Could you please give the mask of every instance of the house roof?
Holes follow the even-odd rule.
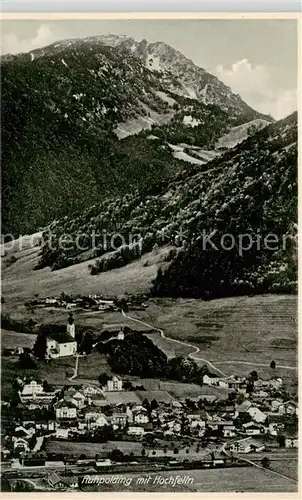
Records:
[[[75,406],[71,401],[61,400],[61,402],[60,400],[56,406],[56,408],[61,408],[65,407],[70,408],[76,408],[76,404]]]
[[[251,422],[244,423],[243,426],[245,428],[250,428],[252,427],[259,428],[263,427],[261,425],[256,423],[256,422],[251,421]]]
[[[53,484],[57,484],[61,482],[62,482],[62,478],[54,471],[50,471],[47,476],[47,480]]]

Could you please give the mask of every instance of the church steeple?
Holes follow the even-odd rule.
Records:
[[[75,326],[72,312],[70,312],[69,315],[67,325],[67,333],[73,338],[75,338]]]

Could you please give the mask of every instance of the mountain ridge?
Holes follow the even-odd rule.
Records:
[[[93,42],[80,40],[58,42],[26,54],[1,59],[2,101],[3,228],[4,233],[29,233],[57,218],[84,209],[104,196],[125,193],[139,188],[146,189],[148,182],[154,186],[164,178],[185,167],[185,161],[192,158],[190,149],[181,155],[174,153],[166,144],[183,143],[206,150],[213,150],[217,141],[235,126],[263,117],[240,100],[237,107],[231,98],[229,107],[225,108],[225,102],[204,104],[203,99],[193,99],[183,94],[183,79],[174,76],[173,89],[170,88],[172,73],[165,75],[147,68],[142,59],[150,56],[149,51],[164,45],[136,42],[135,49],[140,56],[122,46],[133,42],[125,38],[115,47],[93,38]],[[193,74],[208,74],[190,61],[186,65],[193,65]],[[150,131],[161,140],[153,144],[146,136]],[[174,49],[168,48],[168,64],[172,64]],[[206,155],[201,152],[203,159],[194,161],[204,164]],[[177,87],[181,90],[178,94],[173,91]]]

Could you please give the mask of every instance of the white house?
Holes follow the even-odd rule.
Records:
[[[78,408],[80,409],[84,407],[86,404],[85,405],[86,397],[81,392],[74,389],[75,388],[70,388],[64,395],[64,399],[65,401],[69,401],[73,404]]]
[[[116,376],[113,376],[112,378],[107,381],[107,384],[104,389],[105,390],[109,392],[116,391],[122,391],[123,385],[123,381]]]
[[[46,356],[49,358],[57,358],[61,357],[72,356],[77,353],[77,342],[75,339],[75,325],[73,319],[72,314],[70,314],[65,332],[53,332],[47,335],[47,351]]]
[[[84,387],[83,394],[86,396],[84,397],[89,397],[89,396],[98,394],[102,394],[102,393],[101,389],[91,385]]]
[[[134,423],[139,424],[145,424],[149,422],[149,419],[147,414],[143,412],[138,412],[134,414],[134,419],[133,417]]]
[[[220,377],[210,376],[206,374],[203,377],[203,384],[208,385],[218,385],[220,379],[218,378]]]
[[[230,438],[236,436],[236,429],[235,425],[225,425],[223,429],[223,436],[227,438]]]
[[[56,431],[56,438],[59,439],[68,439],[69,431],[69,429],[67,428],[57,428]]]
[[[128,430],[128,434],[137,436],[141,436],[144,435],[145,431],[143,427],[137,426],[129,426]]]
[[[285,441],[285,447],[288,448],[298,448],[298,438],[286,438]]]
[[[259,435],[262,433],[263,433],[263,427],[254,422],[248,422],[243,424],[243,427],[246,435],[250,436]]]

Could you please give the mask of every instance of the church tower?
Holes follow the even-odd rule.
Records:
[[[67,324],[67,333],[73,338],[75,338],[75,326],[72,312],[70,312]]]

